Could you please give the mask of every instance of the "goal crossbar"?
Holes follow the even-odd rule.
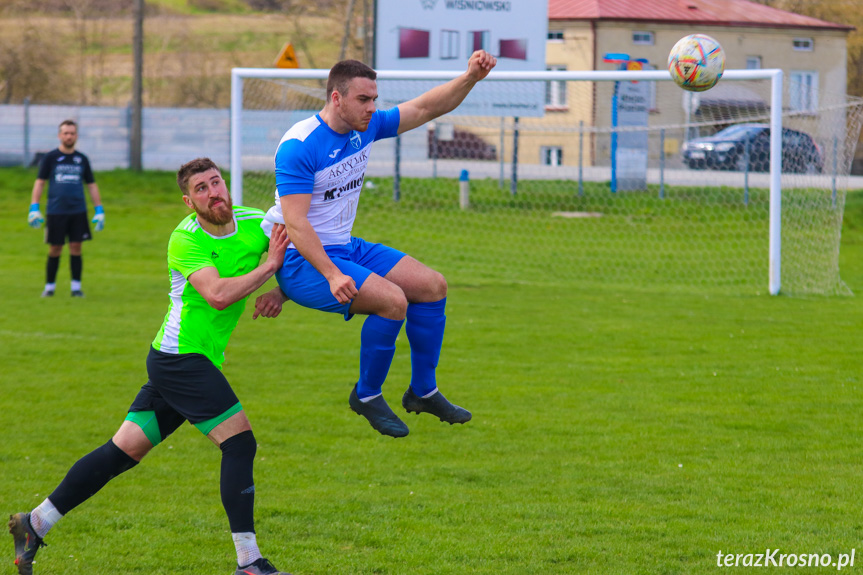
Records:
[[[769,267],[768,290],[771,295],[777,295],[781,288],[781,198],[782,122],[783,71],[779,69],[760,69],[756,70],[726,70],[721,81],[767,80],[771,81],[770,116],[769,205]],[[243,80],[255,78],[278,79],[326,79],[330,71],[322,69],[290,69],[234,68],[231,75],[231,140],[230,147],[231,193],[237,203],[241,204],[243,200],[242,134]],[[671,81],[671,75],[665,70],[616,71],[547,71],[525,72],[491,72],[484,81]],[[445,71],[378,70],[377,77],[381,80],[428,80],[447,81],[459,76],[461,72]]]

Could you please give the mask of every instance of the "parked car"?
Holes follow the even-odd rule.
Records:
[[[461,159],[484,160],[492,161],[497,160],[497,153],[496,146],[487,143],[483,138],[466,130],[455,129],[452,140],[441,140],[435,139],[435,130],[431,128],[428,132],[428,157],[440,159]]]
[[[711,136],[694,139],[684,143],[681,149],[682,160],[692,169],[709,169],[769,172],[770,150],[770,126],[766,124],[747,123],[734,125],[724,129]],[[823,156],[820,148],[810,134],[787,128],[782,129],[782,172],[809,173],[821,173],[823,169]]]

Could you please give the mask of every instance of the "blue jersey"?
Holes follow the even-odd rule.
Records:
[[[57,149],[55,149],[45,155],[41,161],[37,178],[48,181],[48,196],[46,213],[51,215],[62,214],[70,214],[86,212],[87,208],[84,193],[84,184],[92,184],[95,180],[88,159],[84,154],[76,151],[70,154],[66,154]]]
[[[308,220],[324,245],[343,245],[350,242],[352,229],[372,145],[375,140],[397,136],[400,119],[398,107],[386,111],[376,110],[365,131],[340,134],[334,131],[317,115],[297,123],[286,132],[279,144],[275,157],[275,168],[277,195],[312,194]],[[276,197],[276,204],[267,215],[269,220],[283,222],[280,203]]]

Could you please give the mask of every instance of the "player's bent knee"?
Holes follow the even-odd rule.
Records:
[[[142,460],[154,446],[161,442],[161,438],[153,412],[131,412],[112,439],[113,443],[128,456],[138,462]]]
[[[245,430],[224,440],[219,446],[224,456],[228,456],[241,457],[249,460],[254,459],[257,448],[257,443],[252,430]]]
[[[433,299],[430,301],[439,301],[447,296],[448,286],[446,279],[441,273],[435,271],[435,276],[429,285],[433,293],[432,294]]]
[[[397,320],[404,319],[407,311],[408,301],[404,293],[398,288],[398,293],[391,302],[392,306],[392,311],[393,317],[390,319],[395,319]]]
[[[407,310],[407,300],[402,293],[400,297],[391,299],[384,302],[374,308],[369,310],[369,315],[377,315],[384,318],[399,321],[405,319]]]
[[[370,276],[361,288],[350,309],[351,313],[358,313],[370,315],[375,315],[394,320],[403,320],[406,314],[408,303],[407,297],[401,287],[394,283],[378,276]]]

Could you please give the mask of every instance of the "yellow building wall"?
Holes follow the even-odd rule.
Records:
[[[549,30],[563,30],[564,41],[548,41],[546,48],[547,66],[564,66],[568,71],[593,69],[595,60],[597,70],[614,70],[617,66],[601,61],[606,53],[627,53],[632,58],[644,58],[657,69],[666,69],[669,50],[682,36],[697,32],[708,34],[718,40],[726,53],[726,69],[745,69],[748,57],[761,57],[761,68],[781,68],[785,74],[785,108],[788,109],[789,95],[787,89],[789,74],[794,71],[813,71],[818,73],[820,103],[844,97],[847,85],[846,60],[846,31],[702,27],[696,29],[681,25],[646,25],[635,23],[597,23],[556,21],[549,24]],[[614,82],[570,83],[567,87],[567,104],[564,108],[546,109],[545,118],[525,118],[520,120],[519,161],[523,163],[541,163],[540,151],[543,147],[558,146],[563,148],[563,165],[577,166],[580,154],[586,165],[607,165],[610,151],[607,137],[586,137],[581,142],[592,142],[587,150],[579,150],[578,127],[581,122],[600,131],[611,125],[611,106]],[[685,123],[684,98],[686,93],[671,82],[661,82],[656,85],[656,105],[649,115],[649,126],[679,125]],[[632,38],[633,31],[653,32],[654,45],[635,45]],[[745,84],[769,103],[769,80]],[[810,52],[793,50],[794,38],[812,38],[815,49]],[[818,125],[811,119],[795,117],[796,127],[817,135]],[[680,144],[680,136],[670,135],[664,142],[665,154],[676,154]],[[511,134],[506,134],[504,159],[511,158]],[[656,145],[649,150],[653,159],[660,154]]]

